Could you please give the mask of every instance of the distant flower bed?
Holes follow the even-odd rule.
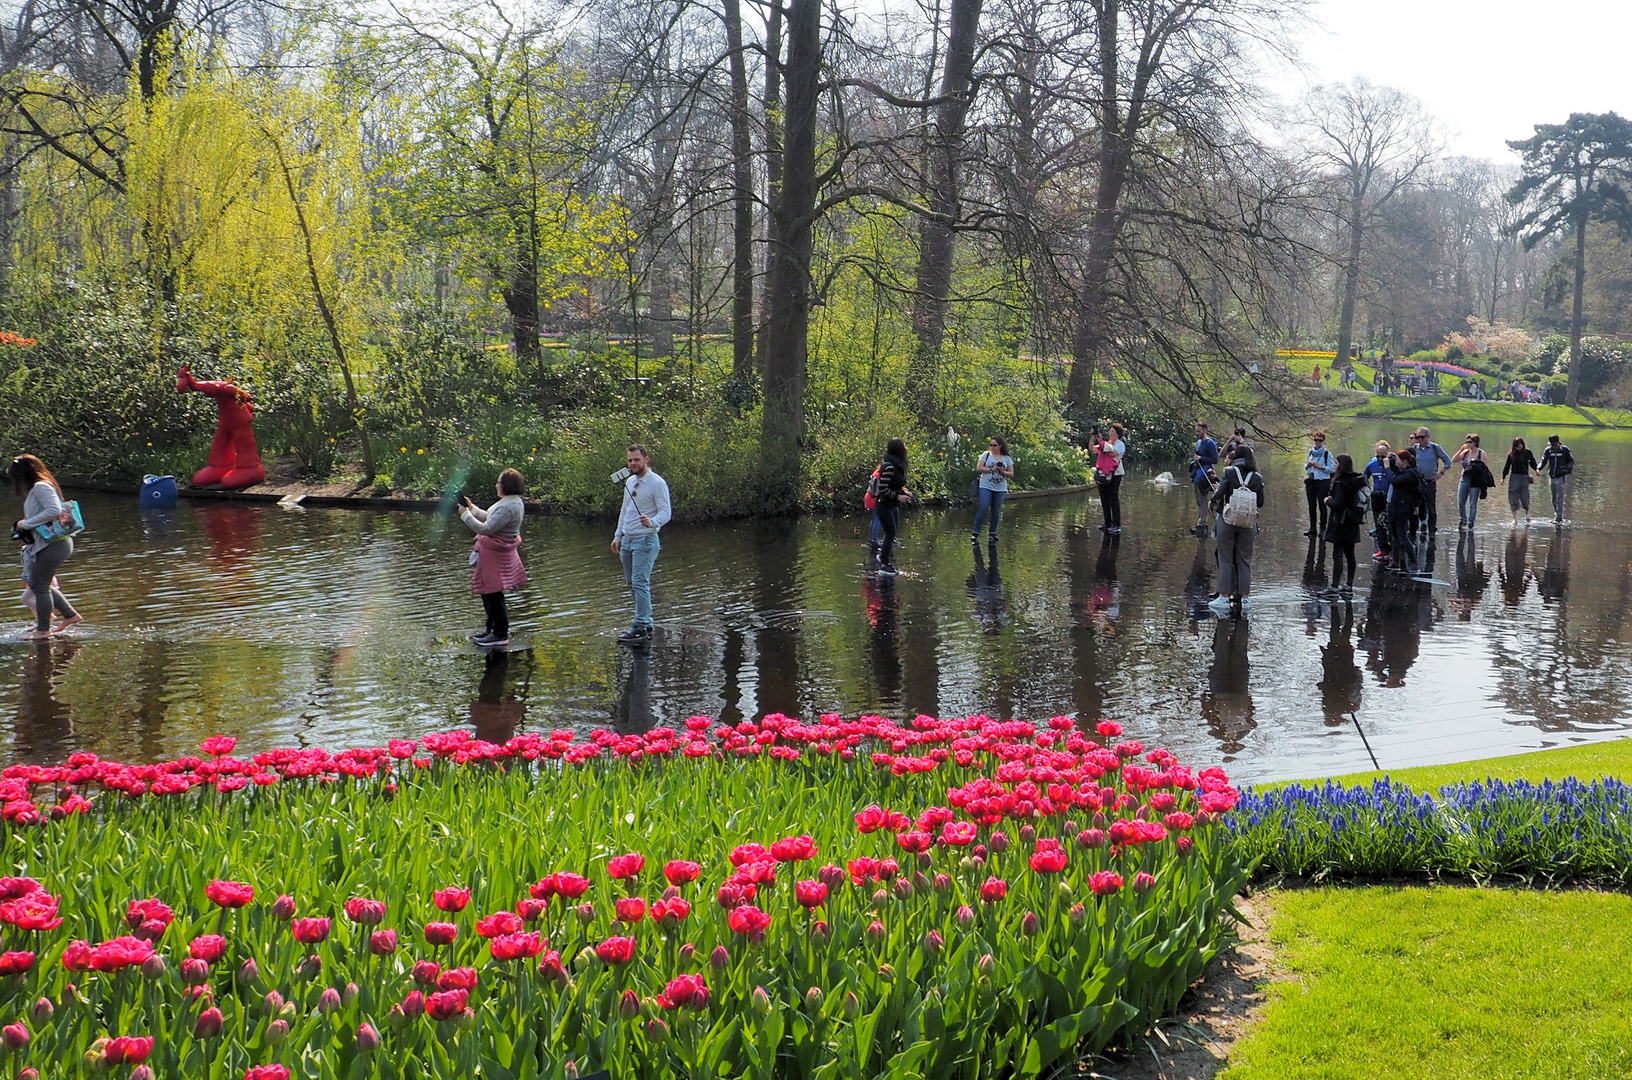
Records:
[[[1403,360],[1398,362],[1398,367],[1422,370],[1434,370],[1444,374],[1448,374],[1466,378],[1479,378],[1479,372],[1471,368],[1442,361],[1421,361]]]
[[[605,1067],[614,1077],[1039,1076],[1172,1008],[1219,946],[1225,911],[1247,872],[1220,823],[1239,798],[1220,769],[1193,771],[1104,721],[1090,734],[1059,717],[1046,727],[978,718],[799,722],[778,716],[728,727],[695,717],[680,731],[527,734],[497,746],[458,732],[337,754],[295,749],[236,759],[233,739],[206,739],[203,757],[131,766],[80,754],[61,767],[12,766],[0,775],[11,878],[0,879],[0,1035],[10,1076],[59,1075],[71,1062],[136,1078],[574,1077]]]
[[[1436,799],[1383,779],[1365,787],[1295,785],[1259,793],[1248,788],[1228,822],[1240,853],[1261,872],[1323,878],[1420,876],[1521,879],[1547,883],[1577,882],[1622,885],[1632,883],[1632,788],[1614,779],[1533,783],[1491,781],[1443,787]]]

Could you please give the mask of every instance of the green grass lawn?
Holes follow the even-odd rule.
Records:
[[[1424,792],[1433,793],[1445,784],[1490,778],[1505,780],[1556,780],[1571,776],[1586,779],[1607,776],[1632,781],[1632,737],[1609,741],[1564,747],[1549,750],[1459,763],[1344,775],[1332,779],[1347,784],[1368,783],[1384,775]]]
[[[1573,409],[1563,406],[1491,401],[1471,401],[1447,395],[1429,397],[1371,397],[1354,409],[1350,415],[1361,417],[1387,417],[1472,424],[1487,423],[1505,423],[1559,427],[1632,426],[1632,414],[1621,411],[1604,409]]]
[[[1632,1078],[1632,939],[1632,897],[1608,893],[1429,887],[1311,888],[1278,892],[1271,899],[1270,939],[1284,980],[1271,983],[1261,1019],[1232,1050],[1223,1077],[1229,1080],[1280,1080],[1284,1078],[1469,1078]]]

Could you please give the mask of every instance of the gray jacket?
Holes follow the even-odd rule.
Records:
[[[56,520],[63,512],[63,503],[55,488],[47,481],[42,480],[35,483],[25,498],[24,516],[21,520],[21,528],[32,529]],[[45,548],[50,541],[43,539],[35,539],[28,548],[36,553]]]
[[[461,519],[475,534],[506,537],[516,537],[520,535],[525,509],[523,499],[518,495],[509,495],[501,498],[486,510],[474,506],[461,512]]]

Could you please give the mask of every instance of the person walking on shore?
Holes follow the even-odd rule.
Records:
[[[1215,469],[1219,460],[1219,448],[1217,442],[1210,436],[1207,423],[1198,421],[1195,426],[1196,444],[1191,469],[1191,474],[1198,511],[1198,521],[1193,530],[1197,536],[1206,536],[1209,530],[1211,511],[1211,499],[1214,483]]]
[[[1109,439],[1102,437],[1097,426],[1092,429],[1089,448],[1095,452],[1095,478],[1100,490],[1104,520],[1101,530],[1113,535],[1121,533],[1120,488],[1125,475],[1124,458],[1126,450],[1123,424],[1111,423]]]
[[[988,448],[977,461],[976,470],[979,475],[978,500],[971,540],[977,543],[983,522],[989,517],[989,543],[996,543],[1001,508],[1007,493],[1008,485],[1014,474],[1014,463],[1005,441],[1000,437],[994,436],[988,440]]]
[[[1325,498],[1330,510],[1324,537],[1333,547],[1331,588],[1351,596],[1356,567],[1355,552],[1368,501],[1366,477],[1354,469],[1352,458],[1348,454],[1337,455],[1330,495]],[[1347,567],[1345,580],[1343,567]]]
[[[1533,475],[1537,470],[1537,463],[1533,453],[1527,448],[1523,437],[1514,437],[1501,477],[1508,482],[1508,499],[1513,525],[1518,525],[1518,513],[1521,506],[1525,512],[1525,524],[1530,524],[1530,487]]]
[[[1564,523],[1568,478],[1573,473],[1574,463],[1573,454],[1569,448],[1562,444],[1558,434],[1549,435],[1548,445],[1544,450],[1537,470],[1545,472],[1549,479],[1555,523]]]
[[[64,503],[60,486],[45,464],[33,454],[22,454],[13,460],[9,469],[15,495],[24,497],[24,516],[14,523],[14,532],[22,535],[27,550],[29,590],[34,594],[35,628],[24,640],[42,641],[80,622],[82,618],[57,585],[55,579],[59,569],[73,554],[75,545],[71,535],[63,535],[53,539],[35,535],[34,530],[53,523],[68,524],[71,519],[70,510]],[[53,610],[62,618],[54,629],[50,621]]]
[[[1451,467],[1452,459],[1440,445],[1432,441],[1429,427],[1420,427],[1412,435],[1421,481],[1421,505],[1419,509],[1418,520],[1426,526],[1425,540],[1437,534],[1437,483]],[[1416,532],[1416,522],[1412,529]]]
[[[1255,457],[1249,446],[1237,446],[1233,462],[1222,472],[1215,500],[1219,518],[1216,530],[1216,548],[1220,574],[1219,595],[1210,605],[1217,614],[1240,618],[1247,610],[1251,587],[1251,566],[1258,516],[1264,502],[1264,479],[1256,469]]]
[[[1389,487],[1393,474],[1387,463],[1392,450],[1386,441],[1379,441],[1374,448],[1374,459],[1368,462],[1363,471],[1371,484],[1370,498],[1373,522],[1372,534],[1376,541],[1373,560],[1382,561],[1388,557],[1391,547],[1386,520]]]
[[[1312,444],[1306,454],[1304,483],[1309,520],[1309,527],[1304,535],[1310,537],[1323,537],[1326,530],[1328,510],[1327,498],[1331,490],[1331,481],[1335,471],[1335,462],[1331,451],[1327,449],[1325,432],[1317,430],[1311,434]]]
[[[660,550],[659,531],[673,517],[669,489],[664,479],[650,468],[650,456],[644,445],[632,444],[627,448],[626,464],[629,474],[623,481],[624,491],[618,526],[611,544],[611,551],[620,557],[634,609],[631,625],[618,636],[623,644],[643,644],[651,640],[653,633],[651,577]]]
[[[913,495],[905,486],[908,472],[907,453],[903,439],[891,438],[881,461],[875,487],[876,509],[881,529],[881,541],[879,574],[893,578],[897,573],[894,554],[899,527],[899,509],[901,505],[911,503]]]
[[[528,579],[519,554],[520,534],[525,511],[522,495],[525,489],[522,473],[512,468],[501,473],[495,486],[498,501],[484,510],[465,497],[459,518],[476,534],[473,552],[472,591],[481,597],[486,617],[486,629],[472,639],[476,645],[486,648],[503,648],[509,646],[509,616],[504,592],[520,588]]]
[[[1480,447],[1480,436],[1476,433],[1468,433],[1462,446],[1452,456],[1452,462],[1461,462],[1461,475],[1458,486],[1457,502],[1460,528],[1472,528],[1475,523],[1479,501],[1483,498],[1492,478],[1489,469],[1489,455]]]

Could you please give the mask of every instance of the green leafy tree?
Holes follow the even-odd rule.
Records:
[[[1546,239],[1572,231],[1574,237],[1573,295],[1566,405],[1576,407],[1581,389],[1581,342],[1584,324],[1584,295],[1588,223],[1597,219],[1632,232],[1632,205],[1624,185],[1632,160],[1632,123],[1612,112],[1603,114],[1573,113],[1565,123],[1536,125],[1533,137],[1507,143],[1523,156],[1522,176],[1506,194],[1510,203],[1527,207],[1509,231],[1519,236],[1527,250]]]

